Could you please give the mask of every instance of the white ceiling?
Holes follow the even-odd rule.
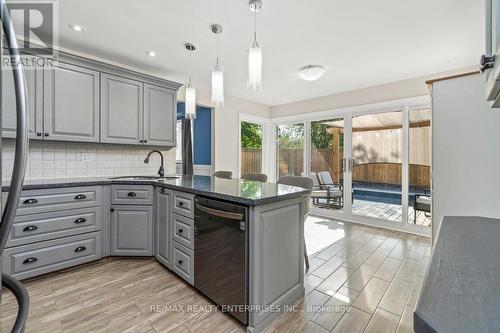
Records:
[[[59,0],[59,42],[60,46],[129,65],[182,82],[186,81],[189,71],[189,57],[183,46],[185,42],[193,42],[198,48],[193,59],[193,79],[196,86],[209,87],[211,69],[215,62],[216,39],[208,27],[214,22],[224,26],[221,43],[227,93],[268,105],[275,105],[342,92],[469,66],[477,64],[484,47],[484,0],[387,0],[369,1],[327,0],[264,0],[264,10],[258,15],[258,39],[263,49],[264,59],[263,90],[257,93],[246,91],[246,52],[252,40],[253,17],[245,0]],[[302,81],[298,75],[298,69],[308,64],[320,64],[329,69],[324,77],[314,82]],[[66,27],[71,23],[82,24],[86,29],[86,33],[78,33]],[[153,59],[144,54],[150,48],[159,55]]]

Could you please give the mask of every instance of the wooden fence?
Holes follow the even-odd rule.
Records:
[[[402,177],[402,163],[378,162],[373,163],[366,163],[355,165],[352,173],[353,181],[400,185]],[[303,149],[281,149],[279,152],[279,168],[280,176],[289,175],[301,175],[303,172]],[[331,173],[333,163],[332,159],[333,153],[331,149],[323,149],[317,150],[313,149],[311,152],[311,172],[330,171]],[[430,166],[426,165],[410,164],[409,171],[409,180],[410,186],[430,188]],[[251,149],[242,149],[242,174],[250,172],[261,172],[262,158],[262,154],[261,150]]]
[[[260,173],[262,169],[262,149],[242,149],[241,160],[241,175],[248,173]]]

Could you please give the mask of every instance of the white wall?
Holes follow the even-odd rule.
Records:
[[[234,176],[238,174],[239,144],[239,113],[243,113],[266,118],[270,118],[271,107],[232,96],[226,92],[224,105],[215,109],[214,140],[215,160],[214,169],[232,171]],[[197,88],[197,104],[205,106],[211,106],[210,88],[199,86]],[[184,86],[178,91],[178,99],[183,101],[184,95]]]
[[[477,70],[475,67],[472,67],[415,78],[362,89],[339,93],[327,96],[271,107],[271,117],[275,118],[304,113],[331,110],[347,107],[381,102],[402,99],[430,94],[425,81],[438,77],[442,77],[470,71]]]
[[[433,235],[437,233],[442,217],[446,215],[453,215],[458,216],[467,215],[500,218],[500,109],[491,109],[485,99],[485,78],[480,74],[437,82],[433,83],[432,94],[433,118],[432,122],[433,156]]]

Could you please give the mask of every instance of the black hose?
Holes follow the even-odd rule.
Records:
[[[26,289],[18,280],[11,276],[3,273],[2,276],[2,282],[3,286],[12,292],[16,298],[18,305],[18,313],[11,333],[23,333],[25,328],[25,323],[28,315],[29,307],[29,295]]]

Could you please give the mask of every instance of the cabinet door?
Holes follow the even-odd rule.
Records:
[[[105,74],[101,74],[101,142],[111,143],[132,144],[142,144],[143,136],[143,117],[144,113],[143,102],[143,83],[116,76]]]
[[[44,73],[44,140],[76,141],[91,142],[99,142],[99,72],[81,67],[62,63],[58,63],[50,68],[45,68]]]
[[[157,260],[165,266],[170,267],[170,258],[171,236],[171,192],[163,188],[159,188],[157,194],[157,203],[156,207],[157,211],[156,216],[156,228],[155,232],[156,236],[155,245],[155,256]]]
[[[125,206],[113,205],[111,215],[111,255],[122,256],[152,256],[152,206]]]
[[[176,94],[174,91],[152,85],[146,84],[144,88],[145,104],[144,116],[145,123],[144,127],[146,144],[153,145],[175,146],[176,134],[175,136],[176,126]]]
[[[32,64],[29,68],[25,67],[24,74],[27,90],[27,94],[29,118],[29,134],[30,138],[41,138],[42,126],[42,104],[43,98],[42,94],[43,88],[43,84],[42,80],[43,76],[41,69]],[[2,137],[7,138],[15,138],[16,134],[16,99],[15,95],[13,73],[9,70],[1,70],[2,86],[2,100],[1,105],[2,109]],[[26,60],[33,64],[32,57],[22,57]],[[39,132],[40,136],[35,135]]]

